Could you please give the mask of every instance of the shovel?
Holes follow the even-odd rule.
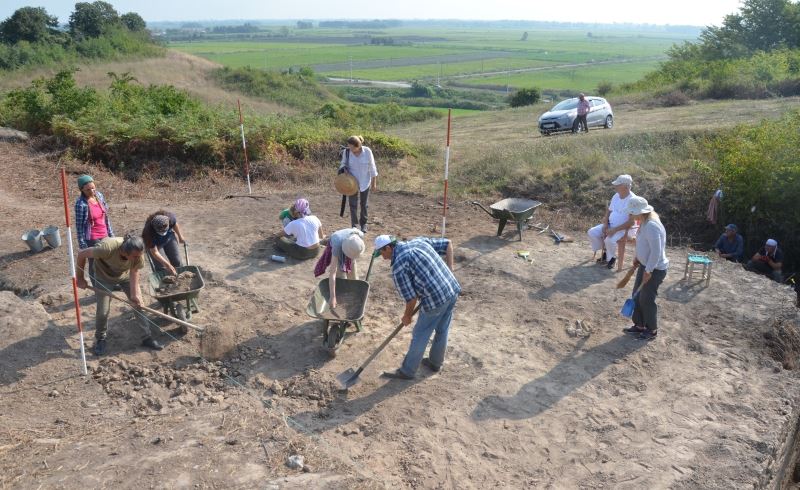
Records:
[[[135,308],[138,308],[149,313],[171,321],[181,326],[193,329],[201,333],[205,331],[205,328],[193,324],[173,317],[157,310],[152,309],[144,305],[138,306],[130,301],[111,292],[101,290],[91,286],[87,286],[88,289],[98,294],[102,294],[125,303]]]
[[[363,371],[400,331],[404,326],[401,321],[394,330],[357,370],[350,368],[336,376],[336,379],[342,390],[347,390],[356,384],[360,381],[359,376]],[[417,313],[420,308],[418,304],[412,313],[412,316]]]

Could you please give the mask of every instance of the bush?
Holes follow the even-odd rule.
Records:
[[[541,98],[541,92],[539,88],[534,87],[530,88],[525,88],[517,90],[516,92],[509,97],[509,105],[512,107],[521,107],[536,104]]]
[[[213,71],[212,75],[223,88],[234,90],[253,96],[270,100],[301,109],[312,110],[317,108],[326,102],[336,100],[336,97],[313,78],[313,71],[309,68],[301,68],[299,73],[281,73],[254,69],[249,67],[237,68],[224,67]]]
[[[604,97],[608,94],[613,90],[613,85],[611,82],[607,81],[600,81],[597,87],[597,92],[600,96]]]
[[[674,90],[664,95],[659,98],[659,105],[666,107],[672,107],[679,106],[688,105],[691,99],[683,92],[679,90]]]

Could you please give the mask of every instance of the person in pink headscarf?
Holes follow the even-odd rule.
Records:
[[[291,257],[301,260],[313,258],[318,255],[320,247],[320,241],[324,236],[320,220],[315,216],[311,214],[309,202],[305,198],[300,198],[295,201],[291,208],[299,217],[288,222],[284,227],[285,237],[280,237],[276,244],[277,249],[284,252]]]

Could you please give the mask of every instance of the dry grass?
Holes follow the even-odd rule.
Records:
[[[164,57],[81,65],[80,69],[75,76],[77,83],[98,88],[107,88],[109,84],[108,72],[114,72],[119,74],[128,72],[143,84],[170,84],[187,91],[209,104],[226,106],[235,111],[238,98],[246,111],[262,114],[275,113],[293,114],[296,110],[279,104],[250,97],[241,93],[225,90],[217,86],[210,76],[210,71],[221,66],[208,60],[169,49]],[[45,76],[52,76],[58,69],[49,67],[16,72],[0,78],[0,91],[28,85],[31,80]]]

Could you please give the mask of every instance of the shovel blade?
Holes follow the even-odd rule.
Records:
[[[346,390],[356,384],[360,381],[359,375],[360,371],[358,372],[351,368],[350,368],[336,376],[336,380],[339,383],[340,389]]]

